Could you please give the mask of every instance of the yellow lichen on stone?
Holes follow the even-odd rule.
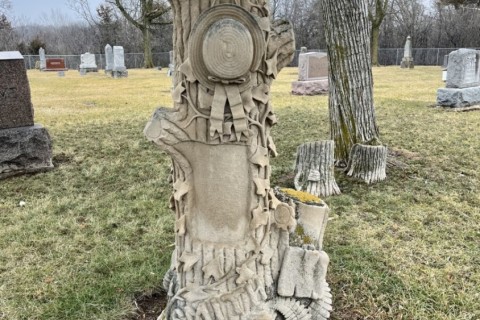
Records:
[[[313,244],[313,242],[312,238],[305,234],[305,230],[304,229],[301,225],[297,225],[297,227],[295,231],[296,235],[301,239],[303,245],[304,244]]]
[[[294,189],[283,188],[279,190],[286,195],[294,200],[296,200],[303,203],[313,203],[318,204],[323,203],[321,199],[309,193],[301,191],[294,190]]]

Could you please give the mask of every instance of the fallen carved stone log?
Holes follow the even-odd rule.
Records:
[[[335,180],[334,173],[334,142],[330,140],[328,141],[319,141],[310,143],[306,143],[298,147],[295,170],[295,188],[298,190],[305,191],[311,194],[319,197],[323,197],[340,194],[341,192]]]

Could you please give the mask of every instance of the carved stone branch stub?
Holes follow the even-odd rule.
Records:
[[[270,87],[278,72],[293,56],[294,40],[287,23],[276,31],[270,24],[268,5],[262,1],[199,1],[177,0],[173,2],[175,57],[178,66],[173,94],[175,109],[158,109],[145,129],[145,136],[171,155],[173,161],[172,180],[174,189],[170,203],[175,215],[175,249],[170,270],[165,278],[164,284],[169,294],[169,302],[162,319],[241,319],[274,320],[278,317],[285,319],[327,319],[331,304],[328,286],[324,280],[329,257],[318,248],[304,247],[290,247],[290,232],[297,230],[295,205],[292,201],[282,202],[277,199],[270,185],[270,158],[278,154],[269,130],[277,122],[270,101]],[[308,264],[314,268],[306,274],[303,268]],[[291,267],[293,271],[293,279],[288,274]],[[292,287],[292,281],[300,287]]]

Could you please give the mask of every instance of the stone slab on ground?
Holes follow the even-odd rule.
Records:
[[[35,124],[34,126],[6,129],[0,130],[0,180],[17,174],[40,172],[53,169],[52,156],[52,146],[50,137],[47,130],[41,124]]]
[[[0,129],[17,127],[30,126],[34,124],[34,113],[32,104],[29,84],[23,58],[19,52],[0,52]]]
[[[329,90],[329,82],[328,78],[324,79],[307,81],[298,81],[292,82],[292,94],[297,95],[317,95],[328,94]]]
[[[472,87],[470,88],[442,88],[438,89],[437,94],[437,105],[444,107],[462,108],[480,104],[480,87]]]

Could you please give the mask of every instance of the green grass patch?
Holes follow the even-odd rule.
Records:
[[[110,79],[100,73],[80,77],[76,71],[69,71],[63,79],[52,73],[28,72],[37,121],[47,127],[53,139],[55,171],[0,181],[0,319],[83,319],[125,319],[134,312],[133,300],[138,293],[157,290],[168,267],[173,244],[173,216],[167,206],[172,189],[167,182],[171,160],[143,137],[142,129],[157,106],[171,106],[170,79],[157,70],[130,70],[128,79]],[[387,181],[370,186],[346,178],[339,172],[337,179],[344,194],[325,199],[334,212],[327,228],[325,249],[331,258],[329,277],[334,297],[333,319],[368,319],[471,320],[480,318],[480,112],[451,113],[427,107],[435,103],[436,89],[442,87],[440,67],[417,67],[413,70],[389,67],[374,69],[376,113],[383,143],[389,146],[407,167],[389,167]],[[289,187],[297,146],[304,142],[330,138],[327,97],[300,97],[290,95],[290,84],[296,77],[296,69],[288,68],[281,73],[272,90],[272,99],[280,122],[273,133],[280,156],[272,161],[272,183]],[[26,201],[26,207],[19,207],[20,201]]]

